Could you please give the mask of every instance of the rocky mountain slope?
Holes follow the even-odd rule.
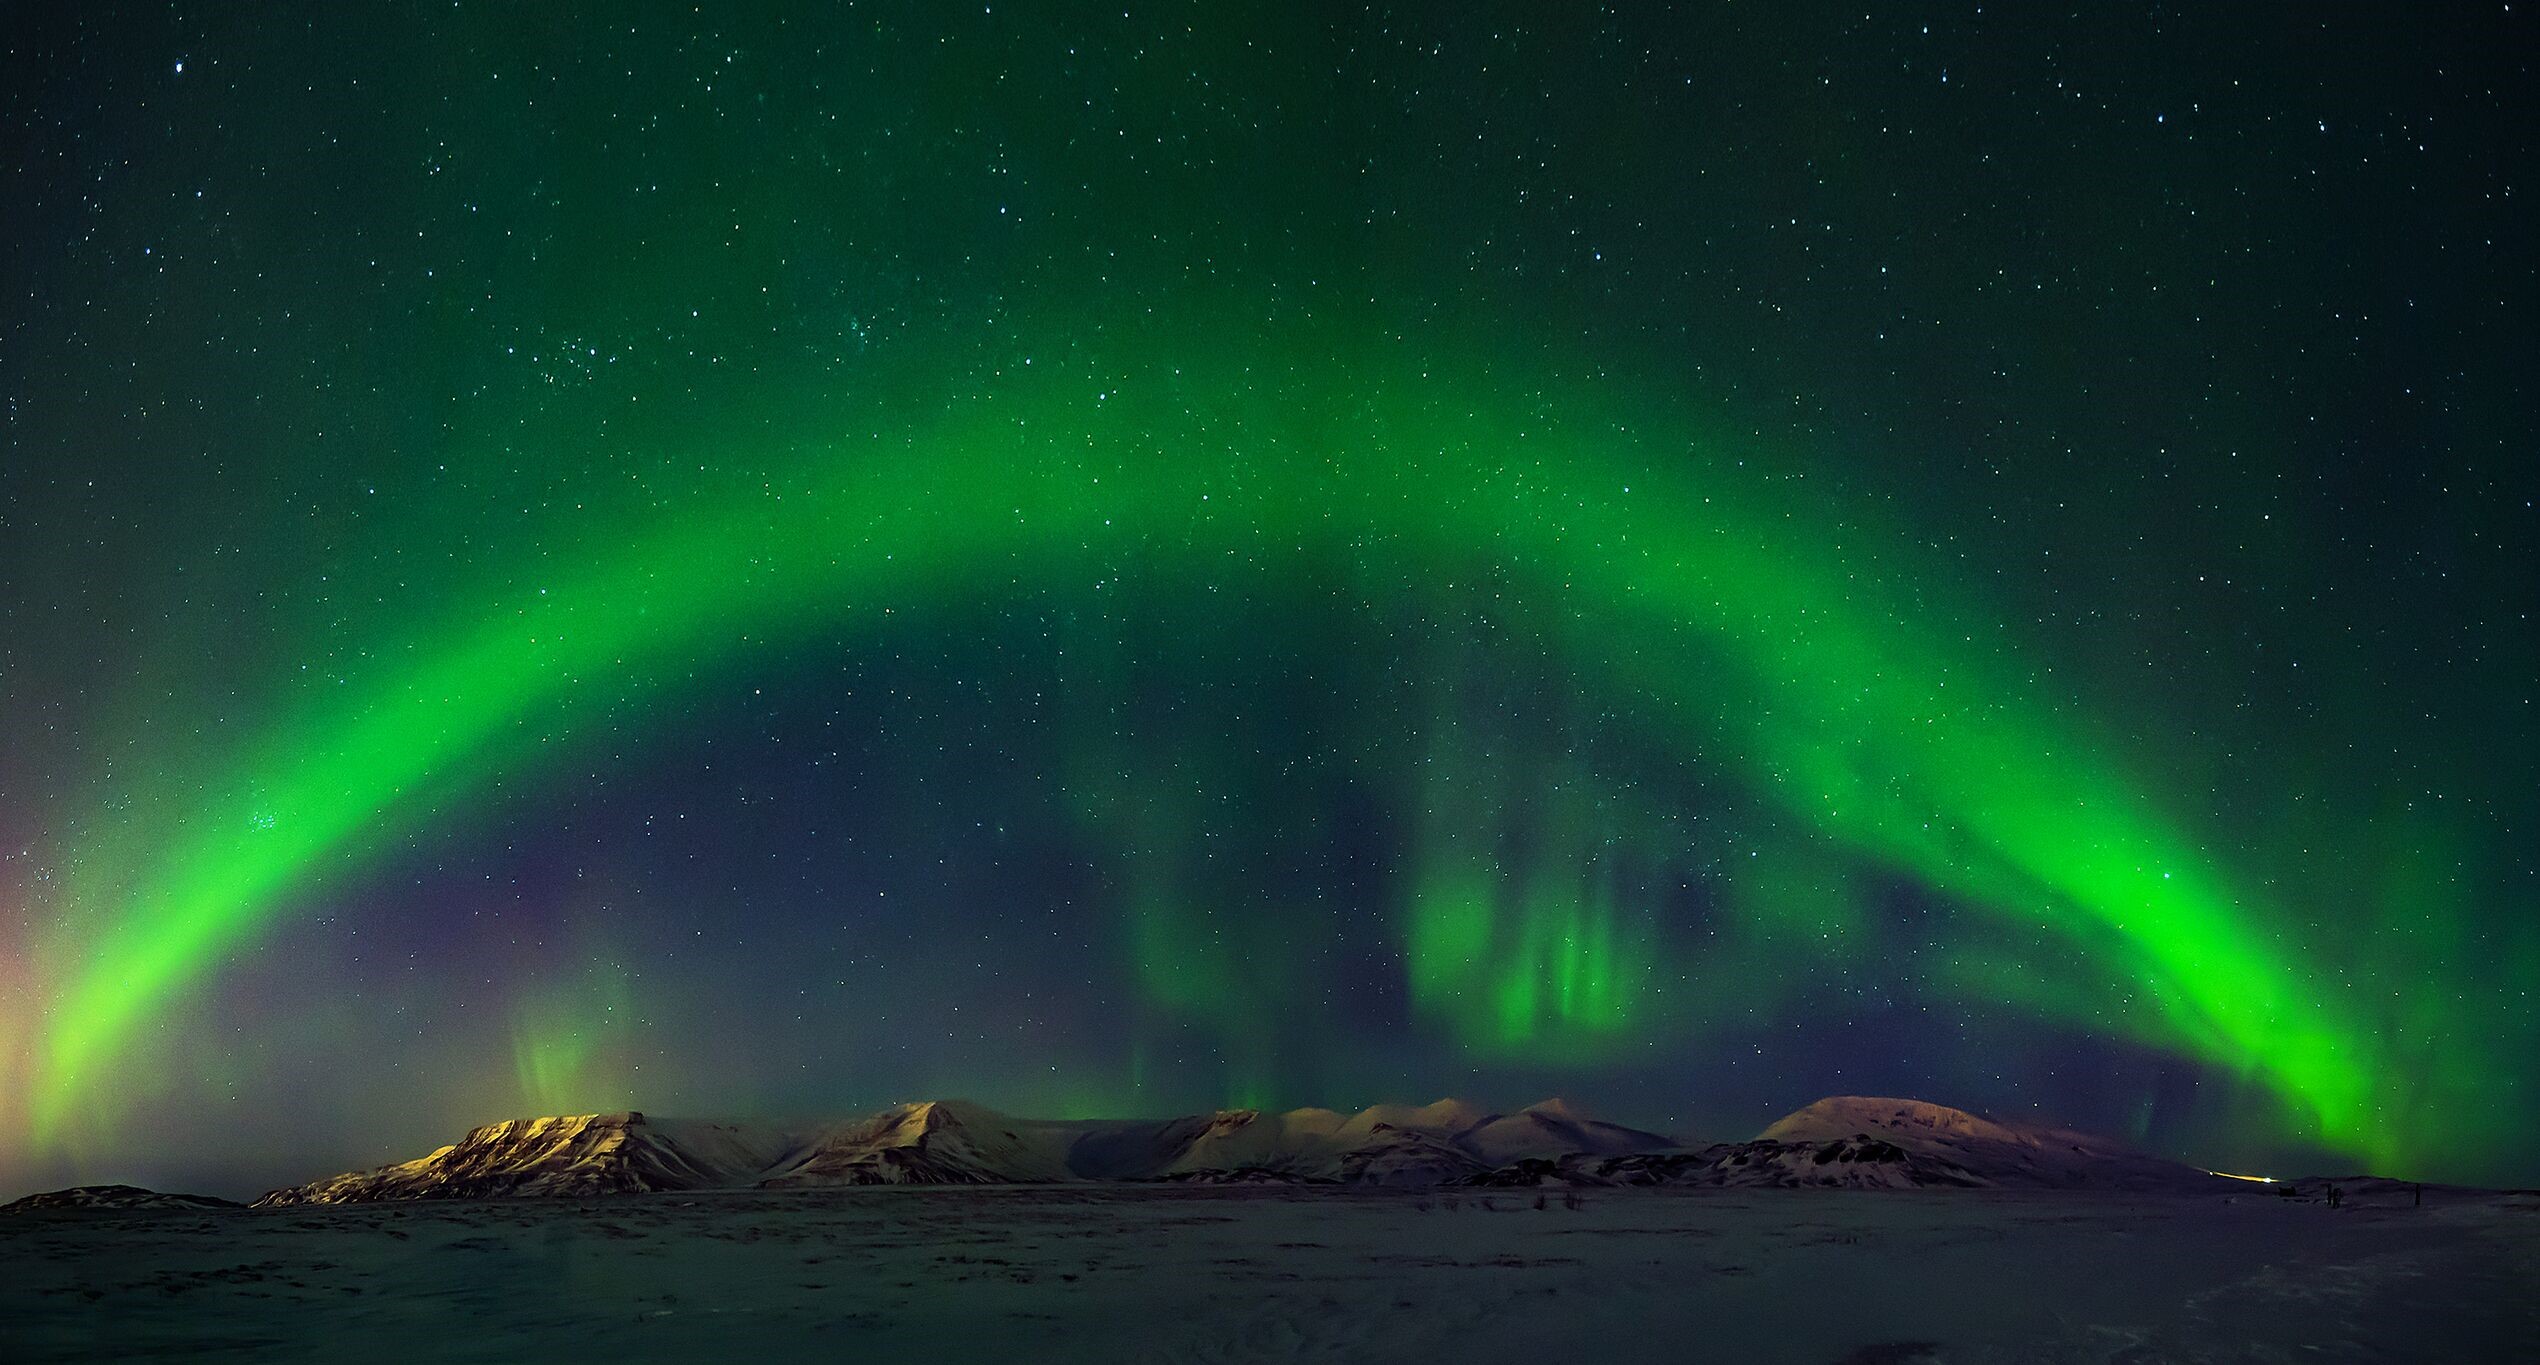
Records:
[[[272,1191],[254,1201],[260,1207],[384,1200],[589,1195],[723,1187],[748,1183],[799,1143],[793,1135],[728,1124],[649,1121],[641,1112],[509,1120],[475,1128],[459,1142],[416,1160]]]

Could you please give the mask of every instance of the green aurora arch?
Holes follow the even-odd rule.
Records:
[[[1147,328],[1097,385],[1081,368],[1009,366],[962,400],[876,417],[872,437],[832,442],[707,509],[632,510],[586,541],[506,564],[449,600],[506,605],[382,642],[335,686],[292,693],[209,798],[88,822],[47,959],[58,967],[47,1023],[26,1059],[29,1132],[48,1142],[108,1091],[103,1075],[163,1007],[273,918],[286,895],[345,872],[367,840],[496,775],[524,769],[603,692],[676,682],[682,664],[752,643],[993,594],[1050,577],[1266,564],[1373,593],[1422,593],[1463,576],[1501,574],[1539,604],[1546,637],[1617,699],[1841,846],[2083,953],[2132,997],[2114,1016],[2008,959],[1959,962],[1969,987],[2258,1077],[2333,1146],[2384,1157],[2374,1036],[2268,939],[2262,905],[2121,770],[2001,646],[1999,626],[1942,604],[1928,579],[1881,562],[1899,544],[1757,493],[1718,449],[1602,382],[1497,373],[1486,360],[1447,364],[1318,333],[1248,349],[1208,331]],[[1632,1024],[1630,926],[1589,887],[1498,887],[1486,851],[1473,843],[1424,856],[1416,892],[1394,911],[1408,986],[1421,1013],[1479,1049],[1513,1049]],[[1143,955],[1177,951],[1168,895],[1130,906]],[[1725,667],[1761,705],[1724,716],[1714,678]]]

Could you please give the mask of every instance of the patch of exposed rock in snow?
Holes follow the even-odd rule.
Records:
[[[1463,1183],[1489,1169],[1486,1164],[1457,1144],[1452,1130],[1420,1128],[1379,1123],[1351,1144],[1331,1155],[1327,1163],[1332,1177],[1342,1183],[1400,1187]]]
[[[1920,1155],[1878,1139],[1855,1137],[1818,1143],[1765,1141],[1720,1144],[1697,1151],[1679,1151],[1613,1156],[1570,1156],[1557,1159],[1528,1159],[1494,1171],[1469,1183],[1497,1186],[1579,1185],[1727,1188],[1840,1188],[1861,1189],[1972,1188],[1990,1184],[1986,1179],[1947,1160]]]

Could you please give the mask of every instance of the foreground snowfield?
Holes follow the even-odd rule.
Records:
[[[408,1361],[800,1359],[885,1352],[931,1360],[1560,1362],[1912,1362],[2298,1360],[2514,1361],[2540,1358],[2540,1200],[2518,1196],[2330,1208],[2256,1193],[2231,1200],[1998,1192],[1588,1190],[1571,1210],[1557,1191],[1436,1191],[1078,1186],[840,1189],[142,1213],[70,1211],[0,1219],[0,1359],[399,1360]]]

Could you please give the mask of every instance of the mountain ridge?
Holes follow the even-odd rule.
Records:
[[[712,1189],[794,1190],[875,1185],[986,1185],[1142,1181],[1182,1183],[1386,1186],[1658,1185],[1735,1188],[2006,1188],[2200,1190],[2220,1178],[2092,1135],[1992,1120],[1925,1101],[1835,1095],[1792,1112],[1750,1140],[1700,1146],[1592,1118],[1558,1098],[1504,1112],[1449,1098],[1423,1105],[1379,1104],[1349,1115],[1331,1109],[1227,1110],[1156,1120],[1049,1120],[1021,1118],[966,1100],[922,1100],[835,1122],[790,1126],[649,1118],[641,1112],[545,1116],[488,1123],[420,1158],[272,1190],[254,1202],[261,1207],[419,1199],[580,1197]]]

